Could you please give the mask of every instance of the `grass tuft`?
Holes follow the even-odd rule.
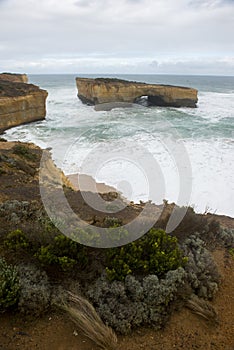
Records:
[[[105,325],[97,313],[92,305],[84,298],[79,295],[76,295],[70,292],[68,292],[69,299],[70,303],[65,303],[64,305],[58,306],[68,313],[70,317],[77,326],[81,329],[85,336],[90,339],[103,350],[112,350],[116,349],[117,345],[117,338],[113,330],[109,327]]]
[[[218,316],[216,311],[210,303],[203,299],[202,299],[195,295],[193,295],[187,302],[186,307],[189,309],[195,314],[201,317],[211,324],[216,325],[219,323],[218,320]]]

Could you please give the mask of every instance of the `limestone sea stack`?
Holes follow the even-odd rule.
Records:
[[[32,84],[27,84],[27,77],[26,75],[3,73],[5,74],[0,74],[0,133],[9,128],[30,122],[41,120],[45,119],[46,113],[46,99],[48,94],[46,90],[43,90],[38,87]]]
[[[117,79],[103,78],[98,78],[94,79],[88,78],[81,78],[77,77],[76,82],[78,90],[78,96],[82,102],[93,105],[109,103],[121,103],[129,104],[136,103],[142,96],[146,96],[148,99],[148,104],[151,105],[167,107],[196,107],[198,99],[197,96],[198,91],[193,88],[177,86],[153,84],[149,84],[140,82],[135,82]]]

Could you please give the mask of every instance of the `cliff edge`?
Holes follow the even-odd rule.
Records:
[[[149,105],[168,107],[195,107],[198,100],[197,95],[198,91],[192,88],[167,85],[149,84],[138,82],[134,82],[117,79],[95,78],[97,79],[83,78],[78,77],[76,80],[78,91],[78,96],[82,102],[93,105],[108,103],[135,103],[143,96],[147,96]]]
[[[4,80],[12,82],[17,82],[28,83],[28,78],[26,74],[21,74],[7,73],[5,72],[0,74],[0,80]]]
[[[41,120],[45,118],[46,112],[46,105],[45,107],[46,99],[48,94],[46,90],[43,90],[36,86],[32,84],[27,84],[27,76],[25,75],[2,73],[4,74],[0,74],[0,133],[9,128],[30,122]]]

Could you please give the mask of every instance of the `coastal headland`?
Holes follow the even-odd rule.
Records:
[[[4,73],[0,75],[0,133],[12,127],[27,123],[44,119],[46,115],[46,99],[48,94],[46,90],[41,89],[37,86],[27,83],[28,79],[25,74],[14,74]]]

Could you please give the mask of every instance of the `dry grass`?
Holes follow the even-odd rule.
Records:
[[[84,298],[79,295],[76,295],[68,291],[69,302],[60,306],[58,306],[68,313],[70,317],[77,326],[81,329],[85,336],[90,339],[103,350],[112,350],[116,349],[117,345],[117,338],[113,330],[109,327],[104,324],[92,305]]]
[[[200,298],[195,295],[194,295],[187,301],[186,306],[186,307],[192,311],[192,312],[201,317],[210,323],[214,325],[218,324],[218,317],[217,313],[211,304],[205,300]]]

